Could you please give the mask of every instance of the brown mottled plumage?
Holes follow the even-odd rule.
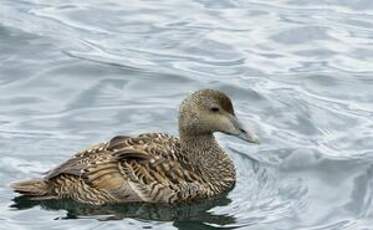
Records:
[[[235,171],[233,163],[218,144],[212,134],[219,131],[231,135],[237,136],[249,142],[258,142],[254,134],[243,128],[235,116],[232,104],[229,98],[221,92],[209,89],[205,89],[196,92],[185,99],[180,107],[179,124],[180,139],[161,133],[154,133],[142,134],[136,137],[120,136],[112,138],[109,142],[98,144],[78,153],[68,160],[48,173],[44,178],[14,183],[12,186],[15,191],[35,199],[52,199],[69,198],[81,202],[100,205],[110,203],[135,202],[172,203],[208,198],[227,191],[232,188],[235,182]]]

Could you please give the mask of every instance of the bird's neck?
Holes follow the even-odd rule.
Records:
[[[209,181],[212,187],[211,189],[215,192],[220,192],[233,185],[235,180],[235,171],[233,163],[229,157],[219,145],[216,140],[213,134],[195,135],[180,135],[180,139],[181,145],[183,152],[200,175],[207,181]]]
[[[219,155],[224,154],[224,152],[217,142],[215,138],[211,132],[207,134],[197,135],[185,135],[181,134],[180,137],[181,146],[185,154],[189,156],[194,162],[203,164],[207,164],[219,156]]]

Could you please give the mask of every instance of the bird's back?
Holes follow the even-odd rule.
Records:
[[[166,134],[156,133],[143,134],[136,137],[120,136],[112,138],[109,142],[96,145],[76,154],[71,158],[48,173],[44,179],[15,183],[13,186],[16,191],[37,198],[71,198],[78,201],[87,203],[98,204],[125,202],[160,202],[171,203],[205,197],[212,193],[206,188],[204,180],[194,168],[180,146],[179,139]]]

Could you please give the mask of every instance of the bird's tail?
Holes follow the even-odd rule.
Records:
[[[35,197],[39,197],[48,196],[49,191],[49,187],[47,182],[41,179],[35,179],[31,180],[16,182],[10,185],[13,189],[16,192],[26,196]]]

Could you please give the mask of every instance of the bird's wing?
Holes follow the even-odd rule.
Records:
[[[193,197],[201,187],[198,182],[198,178],[195,173],[183,167],[182,159],[176,154],[178,145],[178,140],[167,136],[162,136],[159,134],[146,134],[134,138],[123,136],[119,136],[112,139],[107,143],[100,144],[95,146],[75,155],[75,156],[53,170],[45,178],[50,180],[60,175],[65,174],[82,178],[86,184],[93,188],[104,190],[117,200],[126,201],[136,201],[159,202],[157,201],[171,202],[189,197]]]
[[[152,141],[148,138],[140,138],[136,137],[134,138],[126,136],[116,136],[108,142],[98,144],[90,147],[76,154],[71,158],[47,173],[44,179],[51,179],[62,174],[72,175],[81,177],[91,168],[95,168],[103,165],[116,163],[118,160],[131,159],[144,159],[150,155],[141,150],[138,146],[144,145],[147,142]]]

